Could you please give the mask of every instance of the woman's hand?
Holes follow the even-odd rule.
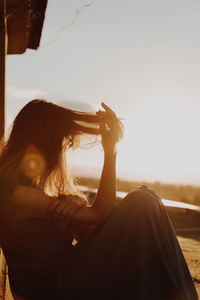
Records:
[[[61,195],[58,199],[54,200],[49,207],[49,212],[51,219],[52,219],[57,222],[63,222],[68,223],[76,212],[82,207],[84,206],[88,206],[88,201],[85,199],[79,196],[73,195]]]
[[[123,135],[123,128],[122,124],[117,117],[113,110],[109,107],[106,104],[102,103],[102,107],[105,109],[104,111],[100,110],[95,113],[101,118],[100,127],[101,134],[102,138],[102,145],[105,152],[115,149],[116,143],[120,140]]]

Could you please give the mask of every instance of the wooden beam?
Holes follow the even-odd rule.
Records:
[[[3,0],[4,5],[4,9],[3,10],[0,14],[0,138],[4,137],[5,131],[5,74],[6,64],[7,44],[7,29],[6,10],[6,0]]]

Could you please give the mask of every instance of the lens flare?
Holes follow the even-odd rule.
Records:
[[[29,153],[24,156],[22,163],[22,169],[24,174],[30,178],[33,178],[39,175],[44,171],[45,167],[46,166],[45,161],[42,155],[40,154],[33,153]]]

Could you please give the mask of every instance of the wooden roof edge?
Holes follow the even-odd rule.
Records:
[[[3,30],[7,31],[8,37],[8,41],[7,54],[23,54],[28,48],[32,49],[36,49],[39,47],[41,38],[47,4],[49,0],[3,0],[5,1],[0,0],[0,18],[1,16],[0,25],[0,30],[3,31]],[[6,16],[6,28],[4,28],[4,21],[4,16]],[[6,11],[4,13],[4,7],[6,7]]]
[[[29,33],[28,43],[27,48],[33,49],[37,49],[39,46],[41,38],[42,32],[45,16],[46,9],[47,5],[47,0],[42,0],[44,1],[39,0],[35,0],[35,1],[32,0],[32,10],[33,8],[31,19],[32,17],[33,22],[31,25]]]

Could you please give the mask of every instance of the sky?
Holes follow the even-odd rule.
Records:
[[[168,183],[189,184],[200,185],[200,21],[200,2],[196,0],[99,0],[92,1],[85,0],[49,0],[44,25],[40,47],[37,51],[29,50],[24,55],[7,55],[7,110],[6,123],[8,128],[16,115],[25,103],[35,98],[45,98],[68,107],[84,110],[94,111],[99,109],[102,101],[111,106],[118,116],[124,119],[125,136],[118,146],[117,165],[117,171],[118,177],[133,180],[159,181]],[[103,161],[103,151],[99,146],[92,149],[75,151],[70,157],[74,168],[74,172],[78,174],[99,176]]]

